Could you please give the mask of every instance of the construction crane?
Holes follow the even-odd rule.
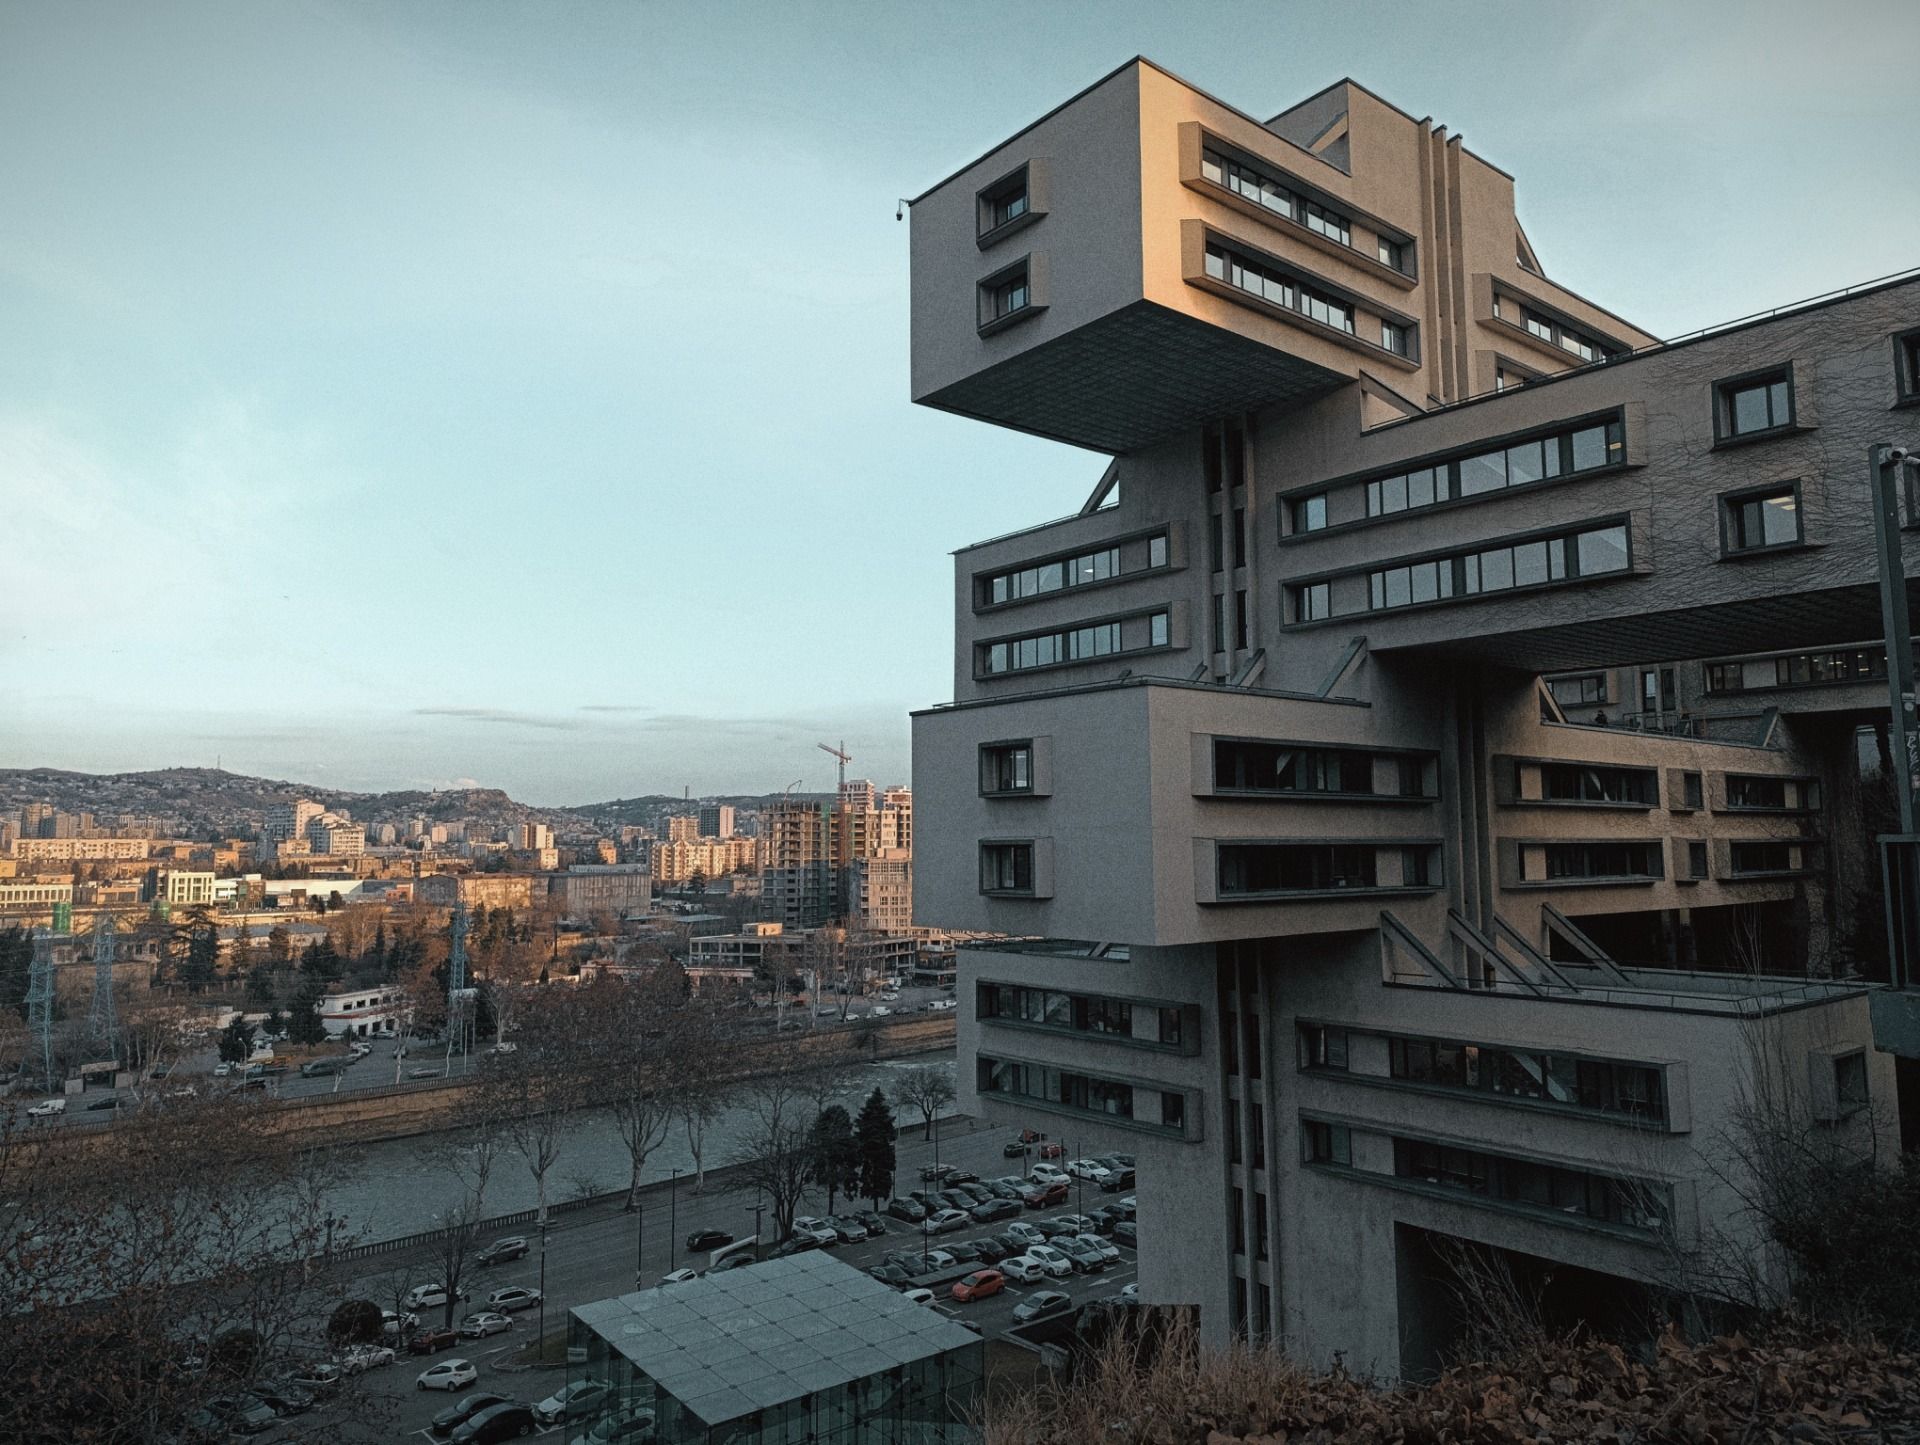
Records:
[[[847,764],[852,761],[851,755],[844,750],[844,739],[838,747],[822,742],[817,744],[818,749],[836,758],[838,765],[838,781],[840,792],[844,792]]]

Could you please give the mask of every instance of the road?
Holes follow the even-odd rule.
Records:
[[[492,1291],[512,1284],[545,1290],[545,1329],[563,1329],[568,1308],[635,1288],[636,1262],[641,1280],[651,1283],[672,1268],[704,1265],[704,1257],[687,1257],[680,1246],[695,1228],[716,1228],[747,1238],[753,1231],[755,1199],[743,1193],[676,1194],[670,1205],[665,1189],[651,1188],[640,1216],[615,1216],[573,1225],[558,1222],[548,1233],[543,1264],[537,1238],[525,1231],[536,1247],[529,1257],[475,1273],[470,1286],[474,1302],[455,1311],[456,1320]],[[537,1339],[542,1324],[538,1311],[517,1314],[512,1331],[482,1341],[464,1341],[444,1355],[472,1359],[480,1368],[480,1380],[470,1389],[493,1391],[531,1402],[551,1393],[566,1379],[563,1367],[523,1370],[503,1368],[514,1352]],[[1010,1286],[1001,1296],[966,1306],[943,1298],[936,1306],[974,1322],[989,1336],[1009,1328],[1014,1306],[1035,1288],[1064,1288],[1077,1304],[1111,1295],[1136,1278],[1134,1251],[1121,1247],[1121,1260],[1100,1274],[1041,1286]],[[394,1367],[376,1372],[361,1388],[385,1399],[381,1415],[396,1418],[393,1439],[425,1440],[417,1431],[450,1401],[437,1392],[417,1392],[414,1378],[433,1360],[402,1356]],[[944,1120],[938,1158],[989,1178],[1022,1171],[1025,1161],[1003,1157],[1004,1134],[973,1126],[969,1119]],[[415,1261],[382,1261],[357,1280],[369,1297],[391,1302],[399,1291],[430,1278],[431,1262],[423,1257]],[[832,1253],[854,1267],[868,1268],[890,1250],[920,1248],[921,1235],[910,1224],[889,1220],[890,1235],[836,1248]],[[899,1141],[897,1189],[916,1188],[920,1166],[933,1160],[936,1146],[915,1130]],[[1115,1197],[1078,1184],[1066,1206],[1021,1216],[1029,1221],[1088,1209]],[[953,1237],[972,1240],[1006,1226],[973,1226]],[[824,1213],[824,1200],[809,1197],[799,1212]]]

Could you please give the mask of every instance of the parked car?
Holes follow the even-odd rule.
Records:
[[[658,1283],[662,1286],[666,1286],[688,1282],[699,1277],[699,1272],[691,1268],[681,1268],[669,1272],[661,1277]],[[637,1277],[636,1284],[641,1283]]]
[[[539,1290],[522,1287],[508,1287],[494,1292],[487,1297],[486,1308],[492,1311],[512,1312],[533,1307],[539,1304],[542,1297]]]
[[[887,1206],[887,1213],[897,1219],[910,1223],[918,1223],[924,1220],[927,1214],[926,1206],[919,1201],[910,1197],[897,1197],[890,1200]]]
[[[448,1293],[444,1284],[423,1284],[410,1289],[404,1301],[405,1308],[410,1312],[436,1307],[444,1307],[448,1299]],[[467,1291],[461,1290],[457,1297],[464,1301],[469,1297]]]
[[[1067,1183],[1070,1177],[1058,1167],[1043,1162],[1034,1164],[1029,1171],[1028,1178],[1033,1182],[1042,1184]]]
[[[1117,1297],[1122,1302],[1131,1305],[1139,1303],[1138,1282],[1131,1282],[1122,1289]]]
[[[1006,1229],[991,1237],[1004,1250],[1007,1257],[1023,1254],[1028,1246],[1029,1241]]]
[[[1069,1176],[1097,1184],[1101,1182],[1109,1176],[1109,1171],[1092,1158],[1083,1158],[1069,1161],[1065,1167]]]
[[[500,1404],[513,1403],[509,1397],[494,1393],[475,1393],[464,1397],[453,1405],[435,1415],[427,1428],[432,1434],[440,1436],[450,1435],[457,1427],[484,1410]]]
[[[952,1208],[944,1208],[931,1215],[922,1226],[923,1231],[929,1235],[950,1232],[966,1228],[972,1221],[971,1217],[960,1210]]]
[[[1107,1262],[1099,1246],[1087,1244],[1079,1235],[1060,1238],[1054,1241],[1054,1246],[1067,1255],[1076,1270],[1089,1274],[1103,1271]]]
[[[690,1253],[699,1253],[708,1252],[734,1242],[735,1235],[722,1230],[709,1228],[693,1231],[685,1238],[685,1250]]]
[[[949,1164],[928,1164],[921,1167],[919,1171],[919,1178],[924,1182],[934,1182],[948,1178],[956,1172],[956,1166]]]
[[[407,1080],[420,1080],[441,1077],[444,1072],[443,1068],[423,1066],[418,1066],[407,1070],[406,1075]]]
[[[983,1223],[989,1223],[1006,1218],[1016,1218],[1020,1215],[1022,1207],[1018,1201],[1001,1198],[991,1198],[975,1205],[969,1212],[976,1221]]]
[[[837,1245],[842,1241],[841,1233],[825,1220],[810,1216],[797,1216],[792,1223],[792,1234],[797,1237],[810,1238],[822,1247]]]
[[[214,1065],[212,1072],[213,1077],[220,1078],[228,1077],[233,1071],[235,1067],[234,1062],[227,1060],[221,1060]]]
[[[945,1247],[945,1251],[958,1262],[971,1264],[981,1262],[979,1251],[968,1241],[952,1241]]]
[[[1028,1255],[1023,1254],[1012,1256],[1002,1261],[998,1268],[1005,1277],[1023,1284],[1042,1283],[1050,1276],[1050,1272],[1042,1262]]]
[[[1027,1182],[1018,1176],[986,1180],[986,1186],[993,1197],[1019,1203],[1021,1187]]]
[[[984,1237],[969,1242],[983,1263],[994,1264],[1013,1252],[995,1238]]]
[[[1121,1221],[1114,1226],[1111,1237],[1116,1243],[1137,1249],[1137,1225],[1134,1220],[1129,1219]]]
[[[906,1298],[918,1304],[930,1306],[934,1303],[935,1297],[931,1289],[921,1288],[914,1288],[902,1291]]]
[[[1061,1291],[1043,1290],[1036,1292],[1015,1306],[1013,1316],[1015,1324],[1024,1324],[1070,1312],[1074,1306],[1071,1297]]]
[[[469,1361],[458,1357],[438,1362],[421,1372],[416,1381],[416,1389],[421,1390],[436,1389],[447,1391],[463,1388],[476,1382],[478,1374],[477,1368]]]
[[[1112,1264],[1118,1262],[1122,1257],[1119,1249],[1096,1234],[1083,1232],[1075,1237],[1077,1242],[1086,1248],[1099,1254],[1103,1264]]]
[[[785,1258],[801,1253],[823,1248],[823,1240],[814,1234],[797,1232],[767,1253],[769,1258]]]
[[[1064,1145],[1057,1141],[1043,1141],[1038,1146],[1037,1153],[1042,1160],[1049,1160],[1064,1158]]]
[[[609,1415],[597,1422],[588,1430],[572,1440],[571,1445],[641,1445],[652,1438],[655,1425],[654,1411],[646,1409],[636,1409]]]
[[[204,1409],[224,1424],[227,1429],[240,1434],[257,1434],[273,1426],[279,1418],[278,1414],[260,1398],[249,1393],[216,1397],[206,1402]]]
[[[294,1387],[317,1394],[331,1391],[339,1386],[343,1378],[343,1373],[337,1365],[322,1361],[297,1368],[289,1377],[289,1383]]]
[[[1101,1181],[1099,1187],[1103,1192],[1114,1193],[1134,1188],[1136,1183],[1136,1174],[1133,1168],[1124,1166],[1117,1170],[1110,1171],[1107,1178]]]
[[[1008,1226],[1006,1233],[1021,1242],[1023,1249],[1028,1246],[1045,1243],[1047,1239],[1046,1232],[1034,1223],[1022,1221]]]
[[[835,1231],[843,1242],[854,1243],[863,1241],[867,1236],[866,1226],[851,1216],[834,1215],[825,1217],[823,1222]]]
[[[1060,1239],[1072,1236],[1080,1232],[1077,1224],[1070,1222],[1065,1217],[1056,1217],[1039,1221],[1037,1226],[1045,1236],[1048,1242],[1057,1243]]]
[[[917,1271],[922,1267],[923,1255],[921,1251],[901,1249],[887,1252],[882,1258],[882,1263],[897,1266],[910,1272]]]
[[[1094,1228],[1094,1221],[1088,1214],[1070,1213],[1058,1217],[1057,1221],[1070,1227],[1077,1233],[1092,1232]]]
[[[863,1210],[853,1215],[866,1229],[869,1237],[882,1237],[889,1233],[884,1218],[880,1213],[870,1210]]]
[[[304,1413],[315,1404],[315,1396],[307,1390],[289,1382],[267,1381],[255,1386],[253,1393],[279,1416],[287,1417]]]
[[[430,1327],[414,1334],[408,1343],[409,1352],[416,1355],[434,1354],[455,1344],[461,1336],[456,1328]]]
[[[516,1436],[524,1436],[532,1433],[537,1423],[529,1406],[513,1401],[490,1406],[469,1418],[452,1432],[453,1445],[496,1445]]]
[[[59,1116],[66,1112],[67,1100],[63,1097],[46,1099],[28,1108],[26,1112],[29,1118],[42,1118]]]
[[[1025,1157],[1030,1147],[1029,1143],[1016,1139],[1008,1141],[1003,1147],[1003,1157]]]
[[[912,1277],[906,1269],[897,1264],[884,1262],[872,1267],[867,1271],[871,1277],[887,1285],[898,1287],[908,1285]]]
[[[121,1101],[117,1095],[109,1095],[88,1104],[87,1111],[96,1111],[117,1110],[120,1106]]]
[[[419,1326],[418,1316],[411,1312],[401,1314],[392,1310],[382,1309],[382,1333],[385,1338],[398,1340]]]
[[[490,1266],[527,1256],[530,1248],[528,1241],[523,1237],[506,1237],[494,1241],[475,1253],[474,1262],[482,1266]]]
[[[1058,1248],[1049,1244],[1033,1245],[1027,1252],[1027,1257],[1037,1261],[1047,1274],[1055,1278],[1064,1278],[1073,1274],[1074,1266],[1070,1258]]]
[[[925,1252],[921,1257],[921,1268],[925,1271],[938,1271],[952,1268],[960,1262],[957,1257],[946,1249],[935,1249]]]
[[[1115,1206],[1122,1211],[1124,1217],[1129,1220],[1137,1218],[1137,1204],[1134,1196],[1129,1195],[1118,1200]]]
[[[459,1326],[461,1335],[468,1338],[481,1338],[511,1329],[513,1322],[507,1315],[494,1310],[485,1310],[466,1315]]]
[[[360,1373],[371,1369],[392,1366],[396,1357],[393,1349],[383,1345],[362,1344],[349,1348],[337,1362],[343,1372],[349,1375]]]
[[[960,1302],[970,1302],[987,1298],[999,1293],[1005,1288],[1006,1279],[1002,1272],[996,1269],[982,1269],[968,1275],[953,1285],[950,1292],[953,1299]]]
[[[591,1415],[601,1407],[611,1393],[611,1386],[605,1381],[581,1379],[568,1383],[531,1407],[535,1418],[542,1426],[554,1424],[561,1420]]]

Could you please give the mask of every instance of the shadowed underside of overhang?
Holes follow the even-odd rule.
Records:
[[[1847,644],[1878,639],[1883,635],[1877,589],[1860,586],[1755,598],[1711,606],[1681,607],[1496,633],[1475,634],[1469,609],[1459,609],[1446,638],[1400,641],[1383,633],[1368,639],[1373,652],[1405,660],[1419,654],[1440,658],[1467,658],[1530,672],[1551,672]],[[1909,609],[1920,603],[1920,583],[1908,579]]]
[[[1013,356],[919,400],[922,404],[1110,454],[1124,454],[1237,411],[1297,403],[1332,391],[1352,378],[1215,325],[1143,301]]]

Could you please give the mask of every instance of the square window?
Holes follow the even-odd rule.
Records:
[[[1292,504],[1293,532],[1300,533],[1324,529],[1327,524],[1327,497],[1324,493],[1298,499]]]
[[[981,872],[981,892],[986,893],[1010,893],[1031,894],[1034,888],[1033,865],[1033,844],[1029,842],[1017,843],[983,843],[980,850]]]
[[[1581,576],[1591,576],[1627,570],[1629,562],[1627,534],[1624,526],[1615,526],[1581,533],[1576,537],[1578,569]]]
[[[1716,418],[1718,438],[1726,440],[1768,433],[1788,427],[1794,421],[1790,372],[1783,368],[1768,373],[1721,383],[1717,390],[1718,398]]]
[[[978,222],[979,235],[984,236],[1029,214],[1031,207],[1027,167],[1022,166],[1019,170],[980,194]]]
[[[1032,746],[1030,740],[982,746],[981,751],[981,789],[983,793],[1031,793],[1034,785]]]
[[[1727,506],[1726,551],[1732,553],[1793,545],[1803,540],[1797,487],[1787,486],[1769,491],[1728,499]]]

